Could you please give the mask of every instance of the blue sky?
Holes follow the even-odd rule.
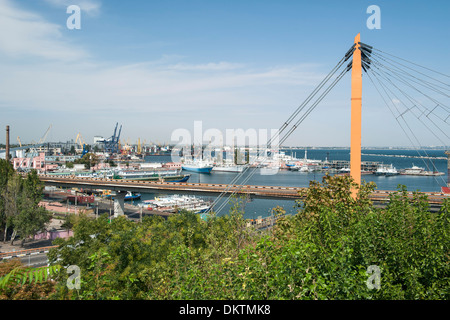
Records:
[[[274,129],[281,125],[338,61],[352,44],[356,33],[361,32],[361,42],[450,75],[448,39],[450,3],[446,1],[292,1],[220,1],[216,0],[200,1],[25,0],[21,1],[0,0],[0,128],[11,125],[11,137],[20,136],[22,141],[39,140],[51,123],[52,127],[47,139],[51,141],[74,139],[79,132],[89,144],[95,135],[110,137],[117,121],[123,126],[121,139],[136,143],[137,139],[156,142],[169,142],[173,130],[181,128],[193,131],[194,121],[203,121],[203,128],[231,129],[235,128]],[[350,77],[349,73],[287,141],[289,145],[312,146],[349,146]],[[408,140],[368,81],[363,82],[363,146],[410,145]],[[81,30],[66,29],[67,6],[72,4],[81,6]],[[369,30],[366,25],[368,5],[377,4],[381,10],[381,30]],[[442,144],[419,130],[424,144]],[[4,142],[4,134],[0,134],[0,142]]]

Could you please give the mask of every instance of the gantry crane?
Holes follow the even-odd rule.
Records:
[[[82,148],[82,152],[81,157],[83,157],[88,151],[87,149],[87,145],[82,137],[80,133],[78,133],[78,134],[75,141],[77,143],[79,143]]]

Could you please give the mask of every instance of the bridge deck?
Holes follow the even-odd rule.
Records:
[[[307,188],[295,187],[273,186],[245,185],[246,186],[235,186],[231,187],[226,184],[194,183],[165,182],[155,181],[117,180],[102,178],[70,177],[66,178],[43,175],[38,176],[46,185],[50,185],[69,188],[79,188],[91,190],[99,189],[117,191],[125,191],[147,193],[153,193],[163,191],[169,193],[179,193],[203,195],[216,196],[225,191],[229,194],[235,191],[239,195],[247,195],[254,198],[293,199],[299,199],[299,191]],[[369,196],[373,201],[380,202],[385,202],[389,200],[389,195],[395,191],[381,190],[376,190]],[[429,203],[440,205],[445,198],[450,198],[446,194],[438,192],[422,192],[428,196]],[[411,198],[413,193],[409,192]]]

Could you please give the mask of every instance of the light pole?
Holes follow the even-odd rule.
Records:
[[[77,192],[75,189],[75,216],[77,213]]]

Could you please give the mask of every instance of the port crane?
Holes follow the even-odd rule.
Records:
[[[116,124],[113,135],[109,138],[102,141],[103,145],[104,143],[104,148],[105,152],[112,154],[117,153],[119,153],[119,142],[122,126],[123,125],[121,125],[117,134],[118,123],[116,123]]]
[[[25,159],[25,158],[23,158],[20,163],[18,167],[22,169],[20,170],[26,171],[30,171],[33,157],[38,154],[37,150],[36,149],[37,146],[41,146],[43,145],[52,126],[52,124],[50,124],[50,125],[44,134],[36,144],[32,140],[32,145],[29,146],[29,151],[27,156],[25,157],[30,159],[24,169],[23,167],[23,163]],[[22,144],[20,139],[18,135],[17,139],[20,145],[20,148],[22,148]]]
[[[75,141],[77,143],[79,143],[82,148],[82,152],[81,157],[83,157],[88,151],[87,145],[82,137],[80,133],[78,133],[78,134]]]
[[[138,138],[137,153],[137,154],[141,154],[142,152],[142,147],[141,143],[140,138]]]
[[[52,124],[50,124],[50,125],[44,134],[39,141],[38,144],[41,144],[45,142],[43,141],[45,141],[50,130],[52,126]]]

